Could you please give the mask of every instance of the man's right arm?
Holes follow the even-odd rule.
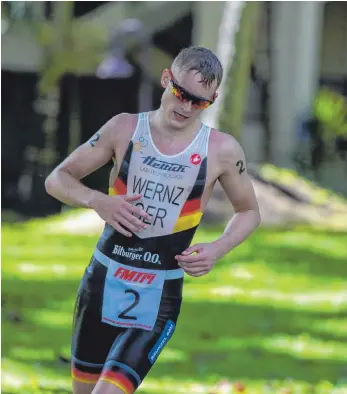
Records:
[[[60,165],[58,165],[46,179],[45,186],[47,193],[66,204],[72,206],[91,208],[95,199],[100,198],[103,194],[95,190],[89,188],[82,184],[80,180],[104,165],[111,159],[114,154],[113,145],[111,141],[111,133],[116,134],[116,130],[122,121],[122,117],[127,116],[122,114],[116,116],[108,121],[96,134],[70,154]]]
[[[88,141],[79,147],[73,152],[57,167],[52,172],[45,181],[46,192],[67,205],[91,208],[96,211],[101,218],[112,226],[119,232],[126,236],[131,237],[133,232],[137,232],[148,226],[139,218],[151,219],[148,213],[130,203],[137,201],[142,197],[140,194],[128,196],[110,196],[89,188],[82,184],[80,180],[89,174],[95,171],[109,161],[115,154],[114,150],[120,139],[120,133],[125,134],[129,131],[129,135],[134,129],[134,117],[127,114],[121,114],[116,116],[109,121]]]

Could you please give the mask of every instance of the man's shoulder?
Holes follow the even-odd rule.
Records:
[[[138,114],[124,113],[119,113],[111,118],[107,123],[107,127],[111,140],[115,141],[124,140],[130,140],[132,136],[136,129],[138,121]]]
[[[129,130],[135,130],[138,120],[138,118],[139,114],[135,113],[136,114],[122,112],[112,117],[109,121],[109,123],[112,128],[116,128],[121,127],[124,131],[124,129]]]
[[[231,154],[233,156],[243,150],[239,142],[230,133],[222,132],[212,127],[211,132],[210,141],[210,145],[213,151],[217,152],[219,157],[230,157]]]

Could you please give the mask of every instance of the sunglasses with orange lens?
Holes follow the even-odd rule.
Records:
[[[205,109],[214,103],[215,100],[217,96],[217,93],[214,94],[213,99],[214,100],[208,100],[208,99],[197,96],[190,93],[180,86],[175,82],[174,77],[171,70],[169,69],[168,68],[168,72],[170,76],[171,90],[175,97],[179,99],[183,103],[191,101],[192,105],[193,108],[200,109]]]

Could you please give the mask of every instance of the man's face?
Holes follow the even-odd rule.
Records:
[[[213,97],[217,87],[217,83],[215,80],[209,87],[201,83],[202,75],[195,70],[187,72],[180,72],[176,67],[171,70],[165,70],[162,75],[161,83],[165,90],[162,97],[162,106],[166,123],[171,127],[175,129],[183,129],[194,123],[204,108],[201,107],[205,100],[213,101]],[[189,95],[202,100],[189,100],[190,96]],[[181,94],[183,89],[183,97]]]

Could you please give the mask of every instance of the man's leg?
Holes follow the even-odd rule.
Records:
[[[73,385],[72,383],[73,389],[73,394],[90,394],[92,393],[95,386],[95,384],[92,384],[80,382],[73,379]]]
[[[111,383],[104,381],[99,381],[96,385],[94,391],[93,389],[92,394],[129,394],[129,392],[125,390],[123,390],[116,386]],[[85,393],[80,393],[83,394],[88,394],[87,392]]]
[[[103,281],[107,271],[105,267],[92,258],[90,264],[86,269],[81,282],[75,305],[73,324],[72,347],[72,363],[71,368],[73,384],[73,394],[91,394],[100,376],[110,349],[122,331],[117,327],[115,327],[101,322],[101,315],[103,291]]]
[[[175,323],[169,319],[166,323],[162,321],[157,325],[153,331],[147,331],[140,329],[128,329],[120,335],[114,343],[108,355],[100,377],[92,393],[95,394],[133,394],[138,388],[147,374],[154,364],[157,358],[169,340],[173,333],[175,328]]]
[[[102,365],[93,367],[87,366],[82,362],[74,358],[72,359],[71,372],[72,378],[73,394],[91,394],[100,376],[102,369]]]

